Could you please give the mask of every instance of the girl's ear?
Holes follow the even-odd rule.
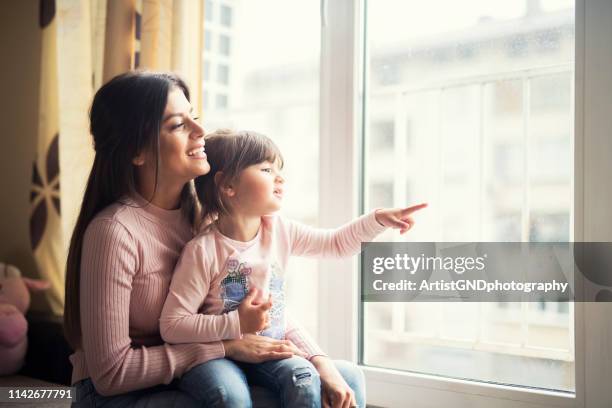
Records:
[[[222,171],[218,171],[215,175],[214,178],[215,186],[216,184],[221,192],[229,197],[231,197],[235,195],[235,191],[233,188],[232,184],[228,183],[224,180],[224,175]]]

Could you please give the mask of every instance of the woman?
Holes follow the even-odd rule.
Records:
[[[183,81],[171,74],[163,73],[130,72],[113,78],[96,93],[90,110],[90,130],[94,140],[95,157],[70,245],[67,264],[65,323],[66,336],[75,353],[70,358],[73,365],[72,383],[77,387],[77,405],[90,406],[101,404],[112,406],[152,405],[157,406],[195,405],[194,401],[178,390],[178,380],[192,368],[225,356],[238,361],[255,362],[286,358],[302,353],[293,343],[252,336],[237,340],[200,344],[169,345],[160,340],[158,320],[166,297],[174,266],[185,243],[191,239],[199,218],[199,208],[193,189],[192,179],[210,170],[204,151],[204,131],[192,116],[188,89]],[[334,406],[345,404],[350,390],[336,369],[321,370],[321,381],[330,397],[334,396]],[[234,391],[228,383],[226,392],[231,400]],[[303,335],[303,344],[314,345]]]

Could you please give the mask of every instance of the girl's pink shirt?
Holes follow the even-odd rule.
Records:
[[[205,342],[241,338],[238,310],[228,311],[228,305],[233,301],[225,292],[228,283],[259,288],[262,299],[267,297],[270,280],[281,278],[281,287],[290,256],[327,257],[336,258],[354,255],[361,250],[361,243],[370,241],[387,228],[376,222],[374,211],[337,229],[317,229],[274,215],[262,217],[262,224],[256,237],[248,242],[235,241],[221,234],[213,225],[198,235],[186,245],[175,270],[170,289],[160,320],[160,329],[163,339],[170,343],[181,344],[196,342]],[[308,358],[324,354],[312,339],[304,333],[290,317],[279,316],[285,311],[278,303],[283,301],[284,297],[282,293],[273,296],[273,307],[270,312],[283,326],[278,332],[307,354]],[[292,271],[286,273],[308,273],[308,271]]]

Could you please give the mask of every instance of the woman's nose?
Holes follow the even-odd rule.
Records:
[[[195,120],[191,119],[191,127],[192,131],[191,132],[191,136],[194,138],[200,138],[205,136],[205,132],[203,127]]]

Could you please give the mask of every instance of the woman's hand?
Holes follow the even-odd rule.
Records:
[[[382,209],[376,210],[375,215],[376,221],[380,224],[389,228],[400,229],[400,234],[403,234],[412,228],[415,222],[411,215],[413,213],[427,207],[428,203],[423,203],[421,204],[405,208]]]
[[[323,408],[344,408],[357,407],[356,399],[352,390],[338,371],[333,363],[328,357],[322,356],[314,356],[311,361],[319,373],[322,387],[321,403]]]
[[[278,340],[262,336],[258,336],[253,334],[245,334],[242,339],[232,340],[224,340],[223,343],[225,350],[225,356],[237,361],[249,363],[260,363],[265,361],[289,358],[295,355],[306,357],[305,353],[300,350],[289,340]]]

